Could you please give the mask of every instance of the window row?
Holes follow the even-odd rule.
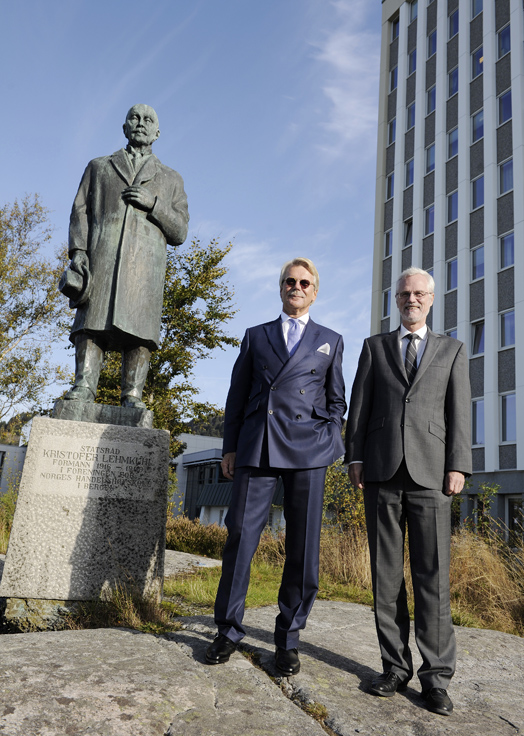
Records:
[[[514,232],[509,232],[499,238],[499,250],[498,261],[500,270],[508,268],[514,265]],[[484,277],[485,270],[484,259],[484,247],[482,244],[471,251],[471,280],[474,281]],[[412,245],[413,237],[413,221],[410,219],[404,222],[404,229],[403,248]],[[384,235],[384,258],[391,256],[393,251],[393,229],[388,229]],[[448,281],[448,290],[455,287],[449,285],[452,281]]]
[[[450,14],[448,18],[448,38],[450,39],[458,33],[458,9]],[[471,20],[482,12],[483,8],[483,0],[471,0]],[[418,0],[414,0],[410,3],[409,12],[409,24],[418,17]],[[394,40],[399,36],[399,20],[398,16],[391,21],[391,39]],[[428,0],[427,4],[429,5],[433,0]]]
[[[500,395],[499,413],[500,411],[500,443],[512,443],[516,442],[516,393],[508,393]],[[481,446],[485,444],[485,432],[484,399],[477,399],[472,402],[472,446]]]
[[[500,349],[515,346],[515,314],[514,310],[508,310],[499,314],[499,342],[498,344]],[[472,325],[471,348],[471,355],[476,356],[484,353],[484,346],[485,324],[484,320],[480,320]]]
[[[501,196],[513,190],[513,159],[508,159],[498,165],[498,196]],[[484,174],[471,181],[471,212],[484,206]],[[458,219],[458,190],[447,194],[447,201],[446,224],[450,224]],[[432,144],[425,149],[425,173],[428,174],[435,169],[435,145]],[[425,224],[424,235],[428,235],[434,232],[434,204],[425,209]],[[406,161],[404,184],[406,189],[414,183],[414,158]],[[386,177],[386,201],[394,197],[394,172]]]
[[[511,31],[509,23],[497,33],[497,60],[501,59],[511,51]],[[483,46],[479,46],[471,52],[471,80],[475,79],[483,73],[483,65],[484,59]],[[448,72],[448,97],[451,97],[458,92],[459,84],[459,75],[458,66]],[[427,57],[428,59],[436,53],[437,49],[437,37],[436,30],[429,33],[427,39]],[[414,49],[408,53],[408,76],[416,71],[417,59],[417,50]],[[398,86],[398,67],[396,66],[390,70],[390,83],[389,92],[393,91]],[[458,29],[458,9],[457,12],[456,24]]]

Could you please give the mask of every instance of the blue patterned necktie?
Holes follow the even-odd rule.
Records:
[[[410,386],[412,384],[417,371],[417,353],[415,340],[420,338],[415,334],[410,334],[405,336],[405,338],[408,342],[405,359],[405,367],[408,380]]]
[[[288,319],[289,325],[289,329],[287,335],[287,349],[291,357],[293,355],[297,347],[300,340],[300,329],[298,321],[292,318]]]

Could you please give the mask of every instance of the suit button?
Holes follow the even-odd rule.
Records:
[[[410,403],[410,399],[408,397],[405,401],[405,403]]]
[[[316,373],[316,369],[312,369],[311,372],[313,374],[315,374]]]
[[[273,410],[270,409],[268,413],[271,415],[273,414]]]
[[[297,414],[296,417],[297,420],[302,418],[302,415],[301,414]]]
[[[274,391],[276,390],[276,386],[271,386],[271,389],[269,390]]]
[[[263,365],[262,368],[263,370],[267,370],[268,366],[267,365]]]
[[[302,388],[300,391],[301,394],[304,394],[305,392],[304,388],[303,390]]]

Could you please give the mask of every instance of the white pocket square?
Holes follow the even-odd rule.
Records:
[[[328,355],[330,354],[330,345],[329,343],[325,343],[317,349],[317,352],[320,352],[325,354]]]

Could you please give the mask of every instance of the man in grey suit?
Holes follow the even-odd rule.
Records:
[[[363,489],[371,563],[376,625],[384,672],[371,683],[370,692],[383,696],[391,696],[406,687],[414,672],[408,641],[410,624],[403,570],[404,538],[407,524],[415,604],[415,637],[423,661],[418,673],[426,706],[432,712],[449,716],[454,708],[446,690],[455,670],[456,650],[450,610],[449,575],[450,543],[450,509],[452,497],[462,491],[465,477],[471,473],[470,392],[467,355],[464,344],[450,337],[436,334],[427,327],[426,319],[434,299],[434,281],[430,274],[417,268],[409,268],[402,273],[397,283],[396,300],[401,318],[400,328],[388,334],[375,335],[365,340],[352,391],[346,436],[346,460],[352,485]]]

